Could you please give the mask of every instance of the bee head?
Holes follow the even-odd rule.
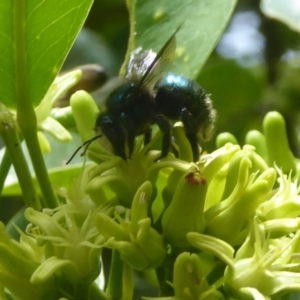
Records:
[[[99,140],[101,145],[107,152],[112,153],[125,159],[126,159],[125,150],[126,139],[125,138],[124,130],[120,116],[111,114],[100,114],[97,119],[94,130],[95,130],[97,136],[102,136]]]

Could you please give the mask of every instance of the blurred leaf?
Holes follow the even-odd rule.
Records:
[[[63,143],[59,141],[54,138],[49,134],[45,133],[45,137],[48,139],[51,146],[51,152],[44,155],[44,159],[48,170],[50,180],[57,194],[59,192],[59,188],[64,187],[68,188],[73,182],[74,178],[76,178],[81,170],[83,166],[84,158],[79,155],[81,154],[76,155],[70,165],[65,165],[65,163],[70,157],[81,143],[80,137],[76,134],[72,134],[72,141]],[[22,195],[22,193],[15,173],[12,167],[9,173],[5,186],[2,192],[2,196]],[[25,157],[28,162],[30,161],[28,152],[23,142],[22,145]],[[36,189],[40,194],[39,186],[36,177],[33,175],[33,182]],[[32,174],[34,174],[32,165],[28,165]],[[3,149],[0,152],[0,162],[3,154]]]
[[[132,9],[132,0],[130,8],[131,13],[135,13],[135,19],[130,22],[136,22],[134,32],[135,46],[132,36],[131,45],[131,52],[135,47],[143,46],[143,49],[152,49],[157,52],[165,43],[174,32],[179,25],[184,24],[176,36],[177,42],[176,59],[175,57],[172,70],[178,73],[182,73],[193,78],[197,75],[199,71],[214,48],[226,26],[229,20],[237,1],[235,0],[192,0],[187,2],[180,0],[145,0],[136,2],[136,7]]]
[[[94,32],[99,34],[104,41],[110,45],[112,54],[116,60],[115,63],[118,67],[115,74],[118,74],[120,66],[123,62],[127,47],[129,32],[129,27],[128,10],[126,6],[126,1],[122,0],[94,0],[93,6],[85,23],[86,26],[94,31]]]
[[[268,17],[276,19],[282,22],[288,26],[292,29],[297,31],[300,32],[300,1],[298,0],[284,0],[286,1],[278,0],[261,0],[260,7],[263,13]]]
[[[59,189],[62,187],[69,188],[71,184],[72,184],[74,180],[79,174],[82,169],[82,163],[74,165],[59,167],[51,169],[48,170],[49,177],[54,190],[55,190],[55,193],[59,194]],[[9,184],[5,185],[2,192],[2,196],[23,195],[19,185],[18,181],[16,181]],[[33,183],[37,191],[40,193],[38,182],[36,177],[33,177]]]
[[[11,107],[15,107],[18,100],[25,96],[36,106],[40,102],[60,68],[86,17],[93,0],[67,0],[63,1],[59,0],[36,0],[24,1],[6,0],[1,2],[0,19],[0,34],[1,38],[0,43],[0,76],[1,80],[0,91],[0,101]],[[20,94],[25,91],[26,95]]]
[[[115,49],[108,45],[105,41],[100,35],[93,31],[89,29],[84,27],[80,32],[64,63],[62,69],[67,70],[74,68],[81,65],[90,64],[98,64],[104,67],[110,73],[117,75],[120,67],[120,63],[116,57],[115,53]],[[122,58],[124,60],[124,54]],[[126,41],[124,44],[126,45]]]
[[[200,84],[211,97],[212,98],[214,107],[217,111],[216,129],[215,136],[219,133],[227,131],[233,134],[241,142],[243,142],[244,136],[249,129],[253,129],[253,124],[259,116],[256,110],[261,99],[264,86],[264,82],[263,78],[254,75],[253,69],[248,69],[237,65],[235,61],[215,61],[215,62],[205,67],[197,79]]]

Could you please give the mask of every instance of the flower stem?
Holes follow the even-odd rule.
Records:
[[[10,122],[10,124],[2,122],[0,126],[3,139],[6,146],[7,151],[13,164],[22,190],[25,204],[28,207],[32,207],[36,209],[40,209],[41,205],[35,191],[28,166],[21,147],[20,140],[19,140],[15,124]],[[9,168],[9,161],[6,155],[4,162],[4,167],[1,162],[1,180],[4,175],[5,169]]]
[[[17,105],[17,121],[26,143],[41,190],[47,206],[51,208],[56,207],[58,203],[51,185],[37,138],[37,121],[32,101],[32,96],[29,89],[30,79],[28,74],[26,40],[25,14],[26,12],[25,1],[17,1],[14,10],[14,16],[15,40],[14,38],[15,46],[15,65],[16,83],[17,97],[16,101]],[[18,170],[19,174],[23,170]]]
[[[50,208],[54,208],[58,206],[58,202],[55,194],[52,188],[48,174],[45,164],[37,137],[36,130],[33,130],[30,132],[23,133],[25,140],[31,159],[41,191],[44,197],[46,205]]]
[[[123,265],[123,274],[122,287],[123,285],[122,294],[122,300],[126,300],[133,299],[134,286],[133,269],[124,262]]]
[[[113,250],[111,263],[111,267],[108,281],[106,290],[107,294],[113,298],[114,299],[122,299],[122,281],[123,267],[123,263],[120,257],[118,250]]]
[[[7,149],[5,149],[0,166],[0,194],[1,196],[2,192],[6,178],[12,163],[10,157],[9,153]]]
[[[75,288],[75,292],[74,299],[75,300],[89,299],[89,284],[85,284],[87,283],[83,284],[77,284]]]

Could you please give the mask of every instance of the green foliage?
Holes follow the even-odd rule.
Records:
[[[1,81],[0,90],[0,98],[3,103],[9,107],[16,108],[18,102],[27,97],[34,106],[38,105],[57,74],[77,35],[86,17],[93,0],[80,0],[58,1],[54,0],[44,1],[37,0],[27,1],[18,1],[8,0],[1,3],[0,18],[0,33],[1,37],[0,44],[0,63],[1,67],[0,72]]]
[[[272,112],[265,115],[262,132],[248,129],[261,126],[256,111],[265,96],[269,107],[280,107],[287,117],[299,109],[298,71],[286,63],[274,77],[274,57],[267,57],[268,73],[262,65],[249,68],[243,67],[233,60],[222,59],[213,52],[233,13],[238,0],[162,0],[126,1],[130,21],[125,20],[125,1],[94,1],[99,11],[92,22],[88,17],[86,25],[99,29],[103,41],[85,29],[89,44],[74,50],[72,57],[88,60],[96,53],[115,74],[121,57],[126,56],[120,74],[124,78],[131,51],[139,47],[157,52],[176,31],[176,49],[173,64],[169,70],[194,78],[211,94],[219,116],[216,127],[217,133],[227,130],[216,138],[217,147],[206,144],[198,162],[191,162],[192,150],[183,128],[177,123],[172,132],[178,147],[178,159],[171,155],[158,161],[160,154],[160,133],[154,125],[152,141],[144,147],[142,137],[137,137],[132,157],[126,161],[114,155],[95,141],[87,150],[90,161],[83,164],[80,155],[76,158],[79,164],[61,166],[80,143],[78,135],[70,132],[75,126],[83,143],[93,138],[96,117],[104,108],[103,99],[119,83],[109,79],[108,85],[91,95],[76,86],[85,75],[81,69],[62,76],[57,76],[91,8],[92,0],[5,0],[0,6],[0,133],[6,147],[1,151],[0,178],[1,197],[20,196],[24,202],[25,212],[19,211],[7,227],[0,221],[0,299],[9,299],[60,299],[77,300],[140,299],[137,292],[164,300],[269,299],[299,290],[300,212],[299,190],[300,166],[297,154],[291,152],[290,140],[297,146],[298,138],[286,131],[291,127],[280,113]],[[284,10],[276,8],[276,1],[268,1],[269,7],[264,9],[266,14],[277,18],[298,31],[289,6]],[[24,225],[24,215],[29,224],[11,237],[11,222]],[[104,289],[96,282],[103,263],[106,276]],[[18,177],[5,184],[11,163]],[[129,26],[127,54],[123,53],[127,39],[125,32]],[[107,255],[107,248],[112,250],[112,260]],[[247,132],[245,146],[242,140]],[[1,209],[6,213],[3,201]]]
[[[233,0],[228,1],[216,0],[211,1],[207,0],[197,0],[189,1],[188,5],[184,2],[179,0],[175,1],[166,0],[162,1],[157,0],[155,1],[148,0],[146,1],[137,1],[134,9],[135,15],[130,17],[137,23],[131,27],[131,35],[135,35],[130,39],[129,52],[135,48],[141,46],[145,49],[151,49],[158,51],[179,25],[183,25],[176,36],[177,47],[176,54],[171,70],[178,73],[182,73],[194,79],[213,50],[228,22],[237,1]],[[130,1],[130,5],[134,5],[134,1]]]

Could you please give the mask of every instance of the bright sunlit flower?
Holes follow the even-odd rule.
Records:
[[[258,213],[261,218],[265,220],[279,219],[284,218],[295,218],[300,215],[300,189],[297,180],[292,180],[292,174],[286,175],[280,168],[276,167],[277,172],[279,176],[277,182],[278,180],[279,187],[270,200],[261,204],[258,209]]]
[[[261,297],[267,297],[278,294],[283,291],[300,290],[300,276],[299,269],[300,263],[294,248],[298,248],[299,251],[300,232],[293,234],[289,237],[285,237],[274,240],[267,237],[267,233],[263,225],[255,219],[251,223],[249,227],[247,239],[237,252],[233,264],[227,266],[224,277],[226,288],[229,294],[240,299],[245,299],[250,297],[253,299],[264,299]]]

